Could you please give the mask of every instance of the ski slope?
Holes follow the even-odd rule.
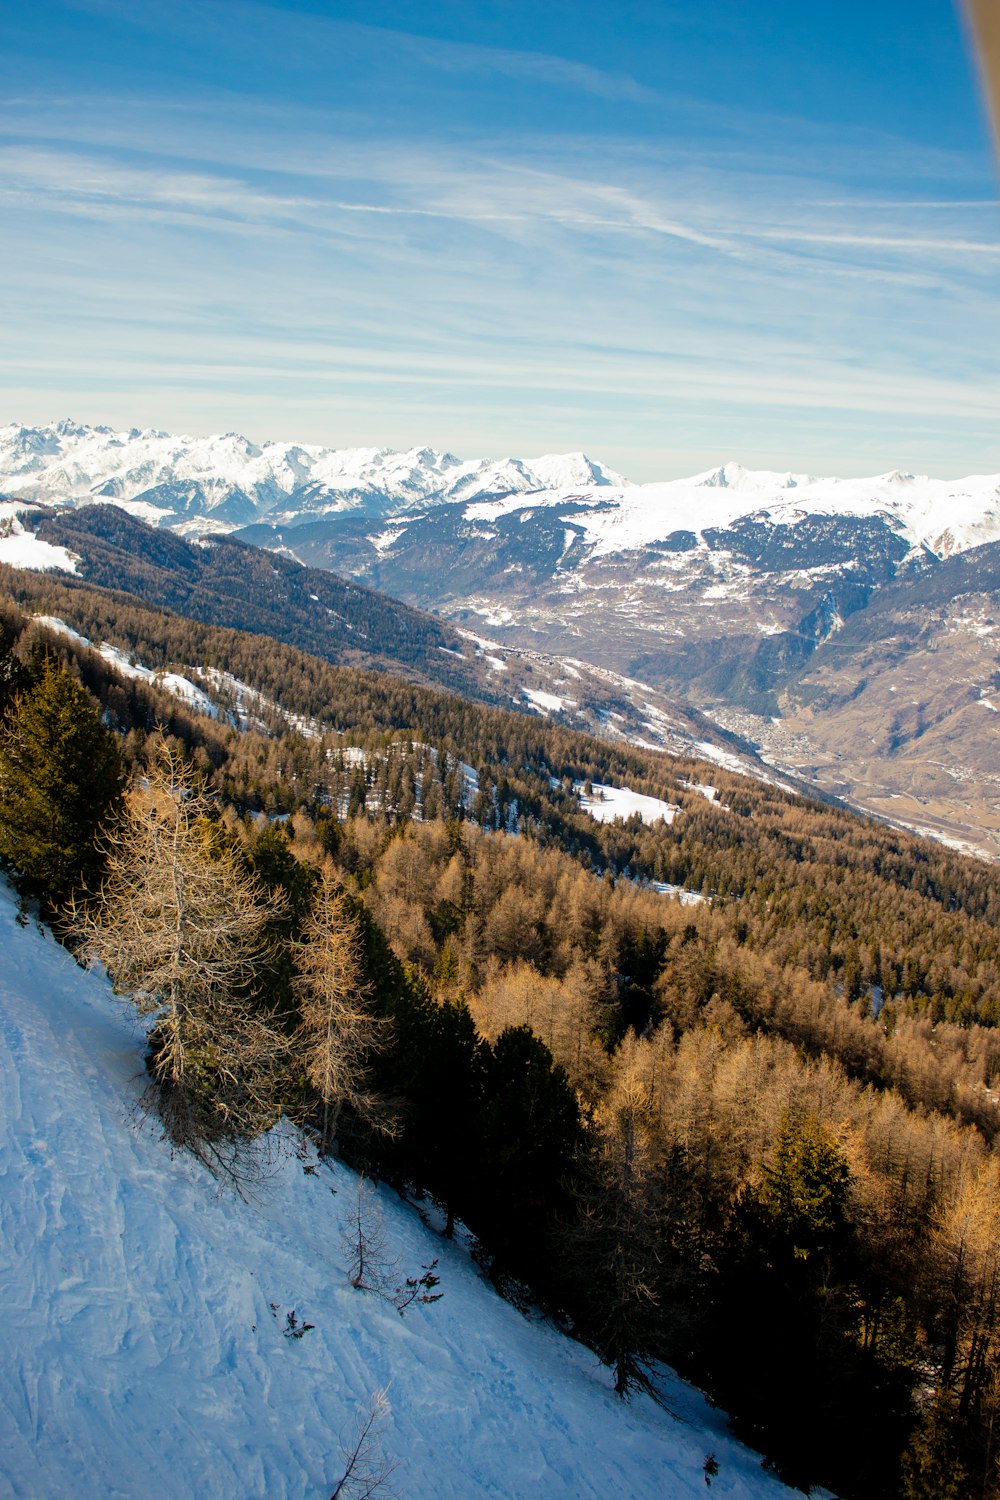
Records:
[[[495,1297],[460,1244],[444,1243],[394,1194],[379,1194],[400,1280],[438,1256],[442,1301],[400,1315],[386,1302],[348,1286],[340,1226],[357,1191],[352,1173],[297,1155],[293,1131],[283,1126],[269,1141],[270,1170],[246,1202],[187,1157],[174,1156],[140,1108],[143,1034],[99,973],[85,973],[36,925],[17,926],[15,900],[0,883],[0,1273],[5,1319],[0,1379],[0,1496],[42,1500],[327,1500],[342,1471],[338,1445],[354,1435],[357,1407],[386,1386],[391,1410],[383,1442],[397,1466],[392,1492],[409,1500],[475,1500],[479,1497],[658,1500],[707,1495],[702,1466],[711,1451],[720,1465],[710,1494],[735,1500],[790,1494],[725,1432],[725,1419],[669,1374],[665,1378],[673,1418],[643,1396],[625,1407],[612,1394],[608,1373],[589,1352]],[[300,1339],[283,1336],[291,1310],[316,1327]]]

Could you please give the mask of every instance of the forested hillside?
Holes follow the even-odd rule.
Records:
[[[40,538],[54,537],[82,558],[81,571],[90,583],[130,593],[146,603],[170,608],[195,619],[290,639],[300,648],[324,655],[336,654],[345,664],[416,669],[434,681],[451,681],[455,688],[478,696],[485,692],[489,674],[476,666],[474,654],[453,626],[377,592],[324,571],[304,568],[292,559],[222,538],[210,544],[194,544],[165,531],[158,531],[111,504],[46,515],[37,529]]]
[[[224,674],[231,698],[198,715],[149,680],[125,679],[105,656],[5,605],[0,790],[14,834],[0,852],[44,902],[71,912],[72,940],[101,954],[124,992],[157,992],[138,956],[106,935],[134,893],[143,831],[173,818],[196,874],[227,908],[252,913],[268,955],[217,1009],[159,1022],[149,1062],[172,1138],[202,1147],[251,1138],[275,1109],[299,1113],[324,1145],[391,1182],[429,1193],[478,1237],[483,1266],[506,1296],[539,1298],[565,1328],[600,1352],[623,1396],[647,1383],[652,1360],[668,1359],[705,1386],[787,1478],[853,1495],[929,1500],[994,1491],[999,1267],[1000,873],[884,826],[713,766],[588,738],[564,728],[306,656],[291,648],[77,589],[74,627],[95,641],[112,640],[148,668]],[[48,828],[96,759],[77,754],[75,776],[52,777],[61,714],[81,719],[80,702],[97,706],[126,763],[150,780],[117,812],[114,776],[105,776],[107,812],[72,837],[86,848],[72,871],[38,856],[32,797],[49,797]],[[600,822],[584,794],[600,785],[648,794],[665,810],[653,821]],[[338,1066],[314,1050],[326,951],[339,954]],[[218,1061],[252,1036],[259,1074]],[[176,1066],[193,1045],[198,1068]]]
[[[676,749],[703,742],[730,758],[736,752],[756,762],[752,748],[693,708],[629,678],[521,648],[503,648],[379,592],[281,555],[224,536],[193,542],[155,528],[111,505],[95,504],[78,512],[9,506],[0,522],[21,528],[12,540],[43,549],[49,565],[64,569],[58,582],[49,579],[48,593],[63,596],[98,586],[153,608],[167,608],[211,626],[226,626],[271,637],[340,665],[398,673],[413,682],[459,693],[466,698],[558,718],[560,722],[608,737],[649,742]],[[29,597],[39,580],[4,569],[5,587]]]
[[[725,1418],[674,1378],[663,1384],[675,1420],[648,1398],[618,1403],[594,1354],[491,1294],[462,1238],[448,1243],[387,1185],[378,1190],[284,1125],[262,1143],[259,1177],[246,1197],[223,1191],[197,1164],[135,1122],[142,1091],[142,1035],[100,974],[85,974],[32,924],[18,925],[16,899],[0,878],[0,1119],[0,1196],[5,1224],[0,1256],[10,1308],[0,1378],[3,1493],[38,1500],[104,1500],[110,1495],[223,1500],[327,1500],[342,1477],[364,1421],[375,1419],[356,1484],[345,1483],[339,1500],[356,1500],[383,1475],[379,1500],[533,1499],[540,1494],[602,1500],[610,1486],[634,1500],[698,1500],[709,1455],[719,1471],[712,1488],[733,1500],[779,1500],[789,1492],[725,1431]],[[392,1288],[436,1258],[441,1299],[398,1312],[389,1300],[351,1286],[343,1240],[359,1198],[382,1229],[386,1258],[397,1263]]]

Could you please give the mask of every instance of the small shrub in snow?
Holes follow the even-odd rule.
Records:
[[[388,1482],[399,1465],[385,1454],[384,1435],[390,1411],[386,1388],[374,1392],[367,1407],[359,1411],[355,1434],[349,1446],[342,1446],[343,1472],[332,1490],[330,1500],[390,1500],[394,1493]]]

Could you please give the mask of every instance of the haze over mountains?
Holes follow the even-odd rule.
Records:
[[[730,463],[688,479],[636,485],[580,453],[534,459],[464,460],[430,450],[332,449],[289,443],[255,444],[235,434],[202,439],[59,423],[49,427],[0,427],[0,496],[52,506],[118,505],[145,522],[193,537],[229,534],[316,568],[328,569],[448,618],[487,641],[601,669],[683,699],[754,743],[772,763],[894,820],[993,852],[1000,852],[996,764],[1000,701],[1000,474],[943,480],[895,472],[865,480],[751,471]],[[41,526],[50,546],[65,540]]]

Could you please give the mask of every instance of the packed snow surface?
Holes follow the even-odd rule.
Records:
[[[592,796],[585,796],[582,783],[578,783],[577,788],[581,807],[596,820],[602,822],[611,822],[617,819],[625,820],[638,812],[643,823],[649,825],[662,821],[670,824],[680,809],[677,805],[649,796],[637,793],[627,788],[619,788],[592,782]]]
[[[738,1500],[789,1494],[726,1432],[724,1418],[668,1373],[663,1387],[674,1418],[643,1396],[624,1406],[611,1392],[608,1372],[584,1349],[491,1293],[461,1244],[444,1242],[392,1193],[378,1194],[400,1278],[439,1258],[441,1302],[399,1315],[389,1303],[348,1286],[340,1235],[358,1188],[350,1171],[321,1164],[283,1127],[269,1139],[271,1168],[246,1199],[217,1184],[193,1159],[172,1153],[141,1109],[143,1035],[101,975],[85,972],[35,924],[16,925],[14,898],[0,885],[0,1269],[5,1307],[4,1358],[0,1365],[0,1494],[24,1500],[305,1500],[326,1500],[342,1471],[338,1447],[354,1434],[356,1409],[385,1387],[391,1409],[383,1447],[399,1463],[393,1491],[409,1500],[505,1500],[704,1497],[703,1463],[710,1452],[720,1464],[711,1495]],[[284,1336],[290,1313],[315,1327],[299,1339]]]

